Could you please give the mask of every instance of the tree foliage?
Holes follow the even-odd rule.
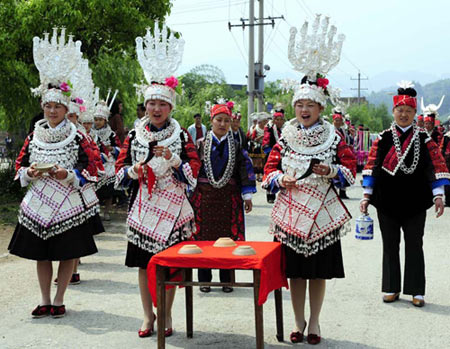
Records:
[[[28,122],[39,110],[38,101],[30,94],[30,88],[38,86],[39,82],[38,72],[33,63],[32,48],[32,40],[34,36],[41,36],[43,32],[51,32],[53,26],[66,27],[66,33],[74,33],[74,39],[83,41],[82,52],[89,61],[94,74],[94,82],[104,93],[109,87],[119,89],[118,98],[124,102],[126,121],[134,120],[137,100],[132,85],[142,79],[142,72],[135,59],[135,37],[144,35],[146,27],[151,27],[156,19],[162,21],[171,8],[170,0],[78,0],[74,1],[60,0],[2,0],[0,4],[0,55],[1,59],[0,76],[3,86],[0,90],[0,125],[12,131],[28,128]]]

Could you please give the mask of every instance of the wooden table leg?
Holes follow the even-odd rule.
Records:
[[[193,336],[193,287],[191,286],[185,286],[185,294],[186,316],[186,323],[187,333],[186,333],[188,338],[192,338]],[[185,281],[191,282],[192,280],[192,269],[188,268],[184,270],[185,274]]]
[[[166,277],[166,268],[160,265],[156,265],[157,290],[157,328],[158,349],[165,349],[165,315],[166,311],[165,307],[166,299],[165,285]]]
[[[280,288],[281,289],[276,289],[274,292],[275,303],[276,319],[277,332],[276,337],[279,342],[283,342],[284,340],[283,318],[282,296],[282,289]]]
[[[261,272],[257,269],[253,269],[253,282],[254,296],[255,318],[256,340],[256,349],[264,349],[264,337],[263,314],[263,306],[258,304],[260,286],[260,282]]]

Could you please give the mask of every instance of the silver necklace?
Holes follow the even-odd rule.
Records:
[[[407,148],[403,154],[402,153],[400,141],[395,125],[397,125],[392,122],[391,129],[394,145],[400,168],[405,174],[412,174],[415,170],[418,164],[420,155],[420,143],[419,130],[415,124],[413,124],[413,135],[411,140]],[[413,144],[414,144],[414,155],[412,164],[409,168],[405,165],[404,161],[407,155]]]
[[[228,159],[226,167],[223,175],[217,182],[214,178],[211,161],[212,135],[211,131],[206,135],[205,146],[205,150],[204,167],[209,183],[215,188],[219,189],[223,187],[228,183],[231,178],[233,174],[235,163],[235,148],[233,136],[231,132],[227,132],[228,150]]]

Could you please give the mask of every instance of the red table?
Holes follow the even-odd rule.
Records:
[[[178,244],[153,256],[148,265],[147,272],[149,283],[149,288],[154,304],[157,308],[158,344],[158,348],[165,348],[165,342],[164,332],[165,326],[165,290],[167,286],[185,286],[186,300],[187,337],[192,339],[193,331],[193,313],[192,286],[212,286],[253,287],[254,291],[255,320],[257,348],[264,348],[263,323],[263,304],[271,291],[275,291],[275,302],[277,325],[277,337],[279,341],[283,341],[282,302],[281,287],[288,287],[287,280],[284,274],[284,260],[280,243],[274,242],[263,242],[247,241],[237,242],[238,245],[251,245],[255,250],[257,254],[249,256],[238,256],[231,254],[235,247],[223,248],[213,247],[213,241],[191,241]],[[224,269],[232,270],[231,282],[227,283],[213,282],[192,282],[192,269],[199,268]],[[235,269],[248,270],[253,270],[253,282],[236,282],[234,273]],[[188,255],[178,254],[178,250],[185,244],[196,244],[204,251],[200,254]],[[170,275],[170,268],[176,268],[183,271],[183,277]]]

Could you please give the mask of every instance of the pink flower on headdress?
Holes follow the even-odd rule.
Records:
[[[329,84],[329,80],[325,78],[318,78],[317,80],[317,84],[318,86],[324,88],[322,89],[326,89],[328,84]]]
[[[76,99],[75,97],[75,101],[77,104],[81,104],[80,105],[84,103],[83,99],[77,97]]]
[[[232,101],[228,101],[226,104],[229,109],[232,110],[234,106],[234,102]]]
[[[80,106],[79,108],[81,113],[85,112],[86,111],[86,107],[84,106]]]
[[[69,92],[70,91],[70,87],[69,84],[65,83],[67,82],[62,82],[59,87],[60,87],[61,91],[65,92]]]
[[[174,89],[178,86],[178,79],[173,76],[172,76],[165,79],[165,85]]]

